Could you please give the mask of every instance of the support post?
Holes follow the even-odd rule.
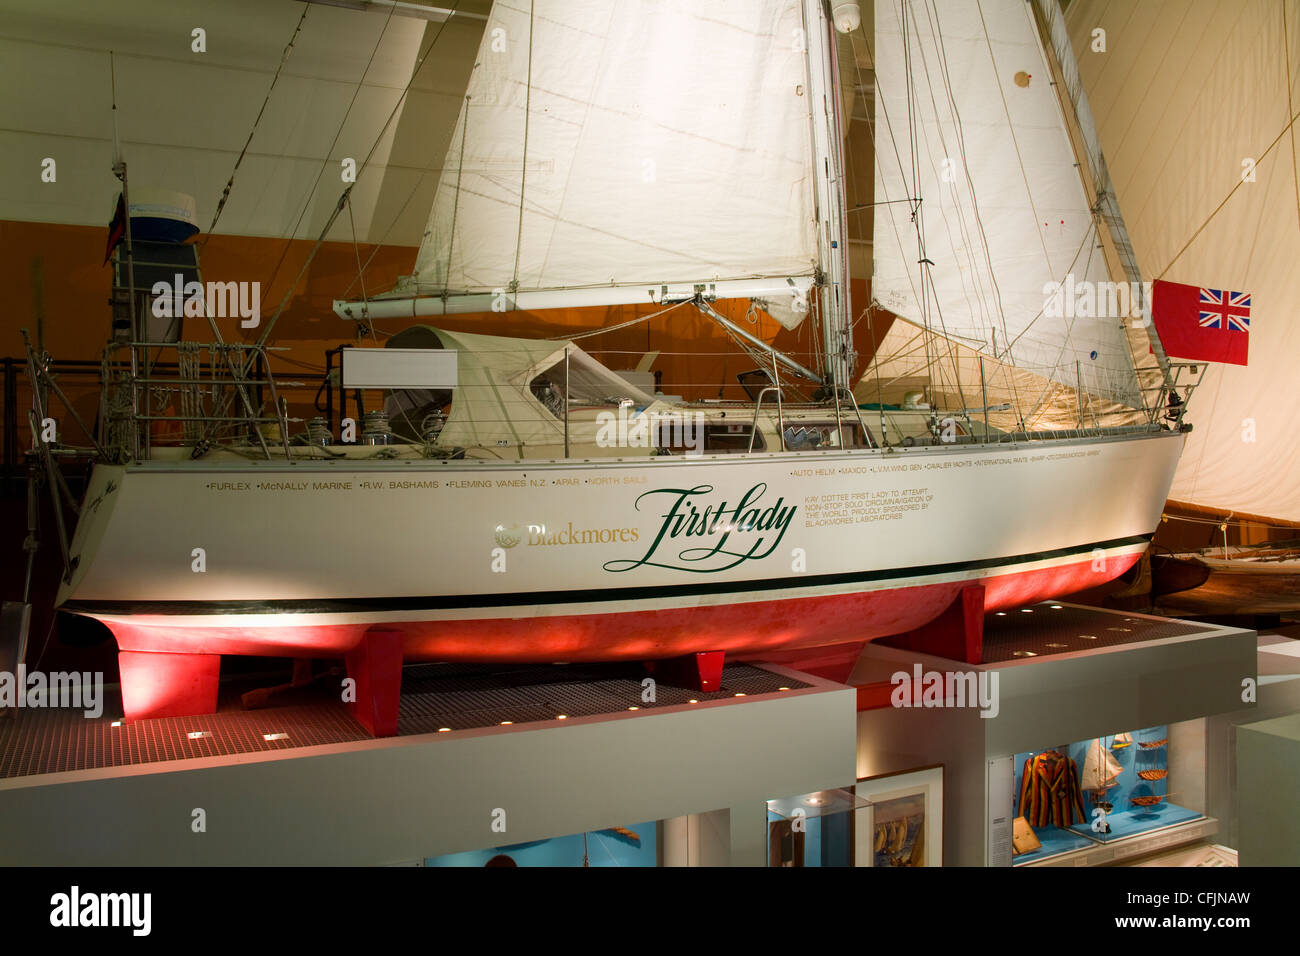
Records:
[[[900,646],[913,651],[973,664],[982,664],[985,588],[981,585],[971,585],[963,588],[946,610],[931,622],[905,634]]]
[[[372,627],[366,631],[361,640],[346,656],[347,676],[355,682],[348,705],[354,717],[376,737],[396,736],[401,687],[403,634],[398,629]]]
[[[671,685],[707,692],[718,691],[721,687],[721,678],[725,655],[721,650],[691,654],[671,659],[648,662],[646,666],[660,680]]]
[[[182,654],[122,650],[117,654],[124,716],[127,720],[196,716],[215,713],[217,709],[220,654]]]

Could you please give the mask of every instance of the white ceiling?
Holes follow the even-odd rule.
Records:
[[[205,231],[304,8],[307,17],[236,180],[216,231],[227,234],[316,238],[343,191],[340,160],[352,156],[359,165],[378,138],[422,51],[443,31],[352,195],[359,240],[418,246],[482,30],[482,19],[455,18],[448,23],[285,0],[62,0],[57,4],[20,0],[0,0],[0,219],[104,226],[110,216],[118,185],[111,172],[113,131],[108,50],[115,52],[119,136],[132,184],[189,193],[197,199],[200,225]],[[57,160],[57,182],[41,183],[41,163],[46,156]],[[205,29],[207,53],[191,52],[191,30]],[[345,215],[330,233],[333,240],[353,238]],[[460,8],[486,14],[488,0],[461,0]]]

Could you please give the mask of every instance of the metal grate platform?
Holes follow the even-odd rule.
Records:
[[[1018,609],[992,614],[985,618],[982,662],[988,664],[1139,643],[1154,640],[1203,634],[1213,626],[1140,614],[1066,604],[1055,601],[1045,601]],[[906,638],[889,638],[878,642],[884,646],[906,648]]]
[[[986,619],[983,658],[984,663],[997,663],[1018,659],[1140,643],[1154,640],[1205,634],[1207,625],[1189,622],[1046,601],[1019,609],[991,615]]]
[[[242,709],[239,694],[275,680],[243,681],[223,685],[218,713],[199,717],[148,719],[122,724],[120,699],[107,688],[104,716],[89,720],[78,710],[20,709],[16,717],[0,718],[0,778],[282,750],[367,740],[371,737],[339,700],[336,685],[327,679],[289,694],[294,702],[253,710]],[[645,710],[774,693],[811,686],[747,663],[724,666],[721,691],[706,693],[657,684],[654,702],[642,701],[644,670],[638,665],[527,665],[490,667],[446,664],[422,664],[405,667],[398,726],[399,736],[535,722],[619,713],[633,708]]]
[[[1065,654],[1177,637],[1188,637],[1213,630],[1212,626],[1142,614],[1065,604],[1059,601],[1042,601],[1037,604],[989,615],[984,620],[984,663],[1000,663],[1030,657],[1048,657],[1054,654]]]

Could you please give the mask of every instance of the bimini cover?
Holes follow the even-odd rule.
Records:
[[[447,421],[437,440],[439,447],[515,447],[529,445],[558,445],[564,442],[563,404],[566,351],[568,356],[568,399],[574,402],[615,405],[627,399],[640,408],[651,405],[656,398],[618,376],[570,341],[539,340],[453,332],[418,324],[388,339],[386,348],[444,348],[458,351],[457,383]],[[407,390],[399,399],[399,407],[415,408],[436,401],[434,390]]]

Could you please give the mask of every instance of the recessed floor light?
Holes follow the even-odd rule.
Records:
[[[996,616],[1006,616],[1006,612],[996,612]]]
[[[785,686],[783,686],[778,688],[779,691],[788,691],[792,688]]]
[[[437,732],[441,733],[444,732],[450,732],[452,728],[448,727],[440,727]]]
[[[561,714],[557,715],[556,719],[560,720],[564,720],[568,718],[568,715],[564,714]]]
[[[195,731],[186,733],[189,739],[195,739],[204,738],[212,736],[210,732],[204,731]]]
[[[1044,645],[1050,648],[1063,648],[1068,645],[1061,643],[1051,642]]]
[[[733,695],[735,697],[743,697],[748,696],[744,693],[742,692],[738,692]]]
[[[123,726],[123,720],[116,720],[111,722],[111,727],[119,727]]]
[[[637,706],[629,706],[627,709],[630,711],[638,711],[640,708]]]
[[[687,703],[694,704],[699,703],[698,699],[690,699]]]
[[[1053,604],[1052,606],[1051,604],[1051,609],[1057,610],[1062,609],[1063,609],[1063,606],[1058,604]]]
[[[499,724],[502,726],[506,726],[513,725],[513,721],[503,721]]]
[[[1022,614],[1023,613],[1028,613],[1032,614],[1033,610],[1029,608],[1025,608],[1021,609]]]
[[[1082,634],[1078,636],[1085,640],[1096,640],[1098,639],[1096,635]]]
[[[1038,656],[1036,652],[1025,650],[1017,650],[1013,652],[1013,656],[1020,657],[1029,657]]]
[[[283,732],[277,733],[263,734],[264,740],[269,741],[287,739],[289,735]]]

